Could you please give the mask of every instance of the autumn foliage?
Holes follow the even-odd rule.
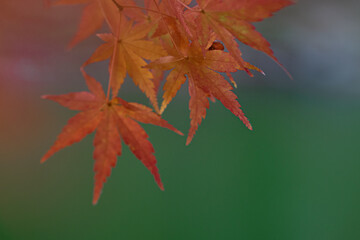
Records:
[[[94,145],[95,173],[95,182],[93,204],[98,202],[103,186],[122,151],[122,140],[139,160],[150,170],[161,190],[163,187],[157,167],[153,148],[146,133],[138,122],[157,125],[171,130],[181,135],[183,134],[160,117],[184,83],[188,81],[189,94],[190,124],[186,145],[191,142],[209,107],[209,100],[218,100],[252,131],[252,126],[240,107],[231,84],[236,85],[231,73],[243,71],[253,77],[252,71],[263,73],[260,69],[245,61],[239,48],[239,41],[255,49],[263,52],[279,63],[265,38],[251,24],[269,17],[275,12],[291,4],[288,0],[145,0],[140,3],[130,0],[60,0],[53,2],[45,1],[50,5],[62,5],[83,4],[82,16],[77,32],[67,47],[71,48],[97,32],[106,23],[110,32],[97,35],[103,42],[86,62],[80,67],[89,90],[61,95],[46,95],[42,98],[52,100],[72,110],[81,111],[70,119],[57,138],[54,144],[41,160],[43,162],[56,152],[83,139],[87,135],[95,131]],[[128,102],[119,97],[121,88],[127,74],[149,99],[153,109],[138,103]],[[108,88],[105,93],[99,82],[87,74],[84,69],[88,65],[109,59],[109,74]],[[162,102],[159,106],[157,95],[159,86],[164,79]]]

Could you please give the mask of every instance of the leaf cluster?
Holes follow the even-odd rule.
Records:
[[[269,17],[275,12],[291,4],[290,0],[160,0],[143,0],[141,5],[133,0],[57,0],[50,5],[63,5],[84,4],[78,31],[69,44],[69,49],[96,33],[106,22],[109,32],[96,34],[103,42],[80,68],[90,91],[79,92],[60,95],[46,95],[42,98],[53,100],[66,107],[80,112],[69,120],[54,144],[40,161],[44,162],[57,151],[83,139],[88,134],[96,131],[94,140],[95,180],[93,203],[97,203],[104,184],[121,153],[121,139],[134,154],[151,172],[160,188],[163,189],[156,163],[153,146],[148,140],[148,136],[137,122],[152,124],[167,128],[181,134],[183,134],[160,117],[185,82],[188,81],[190,99],[189,104],[191,122],[186,144],[190,143],[203,119],[209,106],[209,100],[218,100],[245,124],[252,131],[252,126],[240,107],[236,96],[232,91],[236,84],[231,74],[238,71],[244,71],[253,77],[252,71],[263,72],[258,68],[245,61],[239,48],[238,41],[266,54],[278,62],[266,39],[251,24]],[[130,103],[120,98],[121,88],[127,75],[149,99],[153,109],[138,103]],[[109,77],[107,93],[104,91],[99,83],[84,71],[86,66],[109,59]],[[157,95],[164,79],[162,102],[159,107]]]

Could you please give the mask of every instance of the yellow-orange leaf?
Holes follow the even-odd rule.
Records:
[[[144,67],[148,63],[143,59],[153,60],[165,56],[166,52],[161,45],[156,44],[152,41],[144,40],[149,29],[144,25],[135,25],[135,26],[124,17],[121,17],[120,24],[120,30],[118,39],[110,34],[102,34],[98,36],[105,41],[94,53],[84,65],[85,66],[92,63],[110,58],[115,62],[109,64],[113,67],[112,71],[113,77],[111,84],[112,91],[115,98],[122,84],[127,72],[134,82],[146,95],[150,100],[156,111],[159,112],[155,86],[153,80],[153,75],[151,71]],[[117,51],[113,52],[115,41],[117,45]]]

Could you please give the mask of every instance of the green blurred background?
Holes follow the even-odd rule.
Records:
[[[360,156],[359,141],[360,101],[359,66],[360,18],[357,14],[360,4],[356,1],[302,1],[280,12],[274,17],[256,25],[271,43],[279,59],[294,76],[294,80],[290,80],[275,63],[262,54],[243,46],[245,58],[265,71],[268,75],[251,78],[240,72],[236,77],[239,86],[235,91],[255,130],[251,132],[218,102],[212,104],[190,147],[185,147],[185,138],[159,127],[144,125],[155,148],[160,171],[165,187],[165,192],[159,190],[149,173],[126,147],[104,189],[98,205],[91,205],[93,183],[92,136],[54,155],[47,163],[40,165],[39,160],[67,121],[75,113],[50,102],[39,99],[41,94],[57,94],[82,90],[86,87],[79,72],[79,67],[100,42],[95,37],[85,41],[70,52],[63,50],[75,31],[81,7],[62,7],[43,9],[41,1],[6,1],[0,11],[0,240],[21,239],[182,239],[228,239],[265,240],[360,239]],[[169,106],[163,117],[185,133],[189,127],[188,93],[185,85],[177,97]],[[125,100],[150,103],[129,80],[120,91]],[[88,67],[90,73],[106,84],[106,63]]]

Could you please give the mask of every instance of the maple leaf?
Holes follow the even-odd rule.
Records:
[[[225,1],[221,0],[197,0],[198,6],[195,6],[191,11],[187,11],[188,20],[197,23],[193,29],[194,34],[202,47],[204,48],[208,41],[212,30],[217,34],[218,38],[223,42],[235,60],[244,67],[245,63],[241,56],[241,52],[235,38],[247,45],[255,49],[263,52],[267,54],[281,66],[270,47],[270,45],[266,39],[258,32],[255,29],[251,22],[260,21],[270,16],[275,12],[289,5],[293,4],[293,2],[288,0],[254,0],[250,1],[246,0],[229,0]]]
[[[147,13],[143,15],[136,19],[131,18],[131,20],[135,20],[137,23],[147,25],[149,26],[149,30],[148,35],[150,38],[154,33],[158,27],[160,20],[161,22],[162,16],[164,16],[173,17],[166,13],[168,12],[166,10],[166,6],[164,6],[164,1],[156,0],[144,0],[144,6],[143,11],[144,9]]]
[[[190,111],[191,125],[186,143],[188,145],[191,141],[199,125],[206,114],[206,110],[209,106],[208,98],[216,98],[228,109],[235,115],[240,118],[247,127],[252,130],[251,125],[240,108],[240,104],[236,101],[237,97],[232,91],[232,87],[218,72],[235,72],[239,70],[244,70],[234,59],[228,52],[217,50],[206,51],[205,57],[198,43],[193,41],[190,45],[186,44],[187,39],[179,35],[173,37],[179,51],[174,51],[172,56],[163,57],[150,63],[147,67],[162,70],[172,70],[166,78],[166,82],[163,88],[164,92],[163,96],[163,100],[160,111],[162,113],[186,80],[186,75],[189,80],[189,88],[190,100],[189,105]],[[253,66],[245,62],[244,65],[249,68]],[[211,47],[213,43],[208,43],[207,48]]]
[[[159,112],[156,94],[156,89],[153,80],[154,76],[150,70],[143,67],[148,64],[143,59],[154,60],[166,55],[166,52],[161,45],[157,44],[153,41],[148,40],[144,40],[149,30],[149,26],[142,24],[137,24],[133,26],[132,22],[128,21],[125,17],[121,16],[119,24],[118,33],[114,34],[97,34],[105,43],[99,46],[88,60],[84,63],[83,67],[89,64],[111,58],[110,67],[111,72],[114,76],[114,81],[111,82],[112,93],[115,97],[122,84],[127,72],[133,81],[146,95],[150,100],[156,111]]]
[[[98,0],[100,4],[101,8],[100,8],[102,11],[109,27],[114,34],[119,26],[118,21],[117,21],[119,18],[119,14],[123,16],[126,16],[134,21],[138,22],[145,18],[144,14],[141,10],[142,8],[136,5],[136,3],[132,0]]]
[[[135,8],[137,7],[133,0],[82,0],[59,0],[51,4],[55,6],[60,5],[67,5],[86,4],[82,11],[82,14],[78,29],[75,35],[68,45],[69,50],[79,43],[92,35],[101,28],[105,19],[108,23],[111,28],[111,26],[108,18],[111,18],[111,15],[116,15],[118,11],[115,4],[119,6],[123,5],[124,9],[123,13],[128,16],[134,19],[139,19],[143,14],[140,9]]]
[[[70,109],[82,111],[69,120],[67,124],[57,138],[54,144],[42,158],[40,162],[44,162],[56,152],[64,148],[82,140],[85,136],[95,131],[94,146],[95,148],[93,156],[95,160],[94,170],[95,172],[95,183],[93,199],[93,204],[96,204],[100,196],[104,184],[111,173],[111,168],[115,166],[117,160],[117,156],[121,156],[121,138],[133,153],[150,171],[159,187],[163,190],[163,185],[160,178],[156,164],[156,159],[154,155],[154,149],[146,133],[143,129],[137,122],[152,124],[167,128],[181,135],[183,134],[176,129],[149,108],[140,104],[127,102],[119,98],[114,98],[111,100],[107,100],[100,84],[93,78],[88,75],[83,71],[83,74],[90,92],[78,92],[61,95],[44,95],[43,98],[52,100]]]
[[[184,7],[187,7],[188,9],[188,4],[192,3],[191,2],[191,0],[164,0],[165,6],[166,4],[166,8],[169,12],[169,15],[174,16],[179,20],[180,24],[180,26],[182,26],[186,34],[191,38],[193,37],[187,22],[184,15]]]
[[[75,35],[68,45],[68,49],[72,48],[79,43],[89,37],[102,27],[104,20],[103,14],[100,9],[100,4],[99,6],[98,0],[59,0],[52,4],[55,5],[67,5],[82,4],[86,4],[82,11],[82,14],[78,29]]]
[[[162,0],[159,5],[156,1],[152,0],[154,4],[152,7],[156,7],[157,11],[161,13],[160,15],[156,16],[157,24],[155,29],[157,30],[152,35],[152,37],[157,37],[162,36],[167,34],[171,34],[172,31],[179,31],[183,34],[187,35],[190,39],[193,38],[192,33],[189,26],[188,21],[186,21],[183,9],[185,7],[189,8],[188,6],[191,2],[191,0]]]

